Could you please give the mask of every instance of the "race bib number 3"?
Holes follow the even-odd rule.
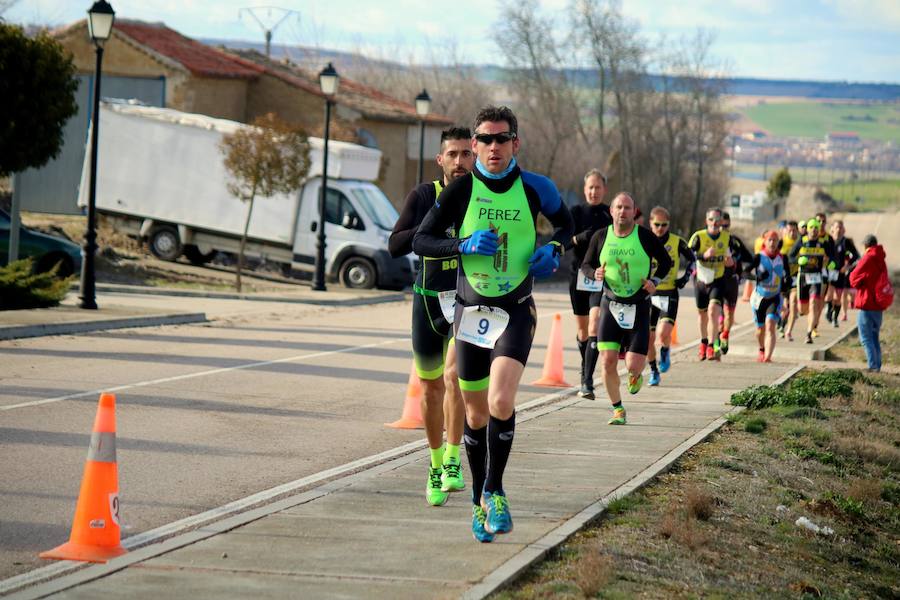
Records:
[[[463,341],[484,348],[493,349],[497,341],[508,325],[510,316],[505,310],[495,307],[478,305],[464,307],[456,335],[457,341]]]
[[[587,277],[579,272],[576,284],[576,289],[580,291],[595,292],[602,292],[603,288],[603,282]]]
[[[456,290],[450,290],[448,291],[443,291],[438,293],[439,304],[443,315],[445,319],[449,324],[453,324],[455,316],[456,300]]]
[[[633,329],[636,316],[636,305],[620,303],[615,301],[609,301],[609,309],[619,326],[623,329],[629,330]]]

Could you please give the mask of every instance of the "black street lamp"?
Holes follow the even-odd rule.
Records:
[[[95,46],[96,61],[91,120],[91,155],[87,227],[83,249],[83,258],[80,282],[81,300],[80,307],[84,309],[97,309],[95,294],[95,257],[98,247],[96,241],[96,184],[99,122],[99,110],[103,49],[103,45],[110,35],[114,21],[115,14],[110,4],[104,0],[97,0],[88,12],[88,26],[90,36]]]
[[[418,162],[418,172],[417,183],[421,184],[423,180],[424,154],[424,150],[425,116],[430,112],[431,106],[431,99],[426,90],[424,89],[415,99],[415,103],[416,113],[421,117],[420,124],[420,140]]]
[[[325,278],[325,223],[327,186],[328,150],[331,108],[334,103],[333,98],[338,88],[339,76],[332,64],[328,64],[319,74],[320,88],[326,99],[325,113],[324,142],[322,166],[322,181],[319,202],[319,219],[317,237],[317,248],[315,270],[312,290],[318,291],[326,291]]]

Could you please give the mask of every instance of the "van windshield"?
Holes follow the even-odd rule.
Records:
[[[352,195],[369,217],[375,225],[384,230],[390,231],[400,216],[394,207],[380,189],[373,185],[357,186],[350,191]]]

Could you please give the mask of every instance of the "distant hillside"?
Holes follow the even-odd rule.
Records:
[[[772,80],[751,78],[730,78],[722,81],[726,94],[753,96],[779,96],[818,99],[822,98],[884,102],[900,101],[900,83],[862,83],[839,81]],[[342,66],[349,68],[369,63],[393,69],[405,69],[404,65],[396,62],[370,59],[354,53],[297,46],[272,45],[271,52],[273,58],[288,58],[311,69],[323,68],[330,60],[340,72]],[[471,65],[485,82],[502,82],[506,75],[507,69],[494,65]],[[264,53],[265,47],[262,43],[232,40],[200,39],[205,44],[241,49],[254,49]],[[596,87],[598,83],[597,71],[593,69],[571,69],[566,73],[581,85],[587,87]],[[650,81],[655,87],[661,88],[662,76],[650,75]]]

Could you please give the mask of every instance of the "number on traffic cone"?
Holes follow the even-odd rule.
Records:
[[[564,378],[563,365],[563,347],[561,325],[561,315],[558,313],[554,315],[550,333],[550,337],[541,378],[531,385],[554,387],[571,387],[571,384],[567,383]]]
[[[383,424],[388,427],[406,429],[420,429],[424,428],[421,405],[423,397],[423,392],[420,381],[415,369],[415,363],[412,364],[402,414],[400,419],[392,423]]]
[[[119,504],[116,453],[115,394],[103,393],[100,398],[69,541],[53,549],[39,554],[40,558],[104,563],[127,552],[120,544]]]

